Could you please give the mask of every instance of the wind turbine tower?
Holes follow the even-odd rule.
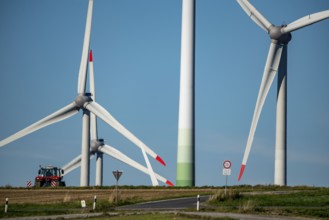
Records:
[[[195,58],[195,0],[182,0],[182,17],[181,40],[181,55],[180,78],[179,116],[178,141],[177,164],[176,186],[195,186],[195,140],[194,136],[195,132],[194,125],[194,88],[195,68],[194,64]]]

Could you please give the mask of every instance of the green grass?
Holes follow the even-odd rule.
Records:
[[[66,202],[51,204],[9,204],[8,213],[0,212],[0,218],[8,218],[26,216],[42,216],[53,215],[72,214],[79,213],[106,212],[113,211],[116,204],[107,202],[109,201],[99,200],[101,201],[97,201],[97,205],[95,210],[92,210],[93,202],[90,201],[86,201],[87,208],[82,208],[80,201],[70,202]],[[135,201],[131,200],[126,200],[118,203],[118,206],[123,205],[135,203]]]
[[[209,203],[213,211],[246,213],[255,214],[294,216],[313,217],[324,219],[329,219],[329,188],[319,188],[316,190],[312,189],[308,190],[299,190],[285,193],[286,189],[279,193],[275,190],[270,194],[261,194],[257,193],[253,194],[247,194],[237,190],[230,190],[225,198],[222,190],[216,195],[213,198]]]
[[[69,203],[47,204],[42,205],[28,204],[9,204],[8,211],[7,213],[1,212],[0,213],[0,218],[16,217],[21,216],[33,216],[50,215],[69,214],[73,213],[77,213],[78,210],[81,211],[81,205],[76,202],[74,203]]]

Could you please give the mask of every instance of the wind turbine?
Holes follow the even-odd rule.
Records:
[[[147,174],[149,174],[151,178],[152,184],[154,186],[159,186],[157,179],[161,181],[165,181],[169,185],[173,185],[170,181],[154,173],[147,156],[143,150],[143,155],[147,165],[147,169],[133,160],[123,154],[119,151],[109,146],[104,144],[104,140],[98,138],[97,117],[92,113],[90,113],[90,123],[91,127],[90,132],[91,139],[90,152],[90,158],[91,160],[96,153],[96,186],[102,186],[103,180],[103,153],[107,154],[145,173],[148,170]],[[94,75],[94,67],[92,50],[90,50],[89,57],[89,79],[91,96],[94,101],[96,101],[96,95]],[[70,162],[63,167],[66,174],[81,165],[81,154],[75,158]]]
[[[144,166],[133,160],[116,149],[108,145],[104,144],[102,139],[99,139],[101,145],[97,148],[97,152],[105,153],[106,154],[129,165],[142,172],[148,175],[149,175],[149,171],[147,167]],[[63,166],[64,174],[65,175],[66,175],[81,165],[81,155],[80,155],[75,158],[69,163]],[[156,173],[154,173],[155,177],[160,181],[170,186],[174,186],[174,184],[170,181],[164,177]],[[96,153],[91,150],[91,158],[93,157],[93,153]]]
[[[90,42],[91,26],[92,18],[93,0],[89,0],[84,39],[78,79],[78,94],[75,100],[69,104],[55,112],[33,124],[6,138],[0,142],[0,147],[1,147],[44,127],[68,118],[76,114],[80,109],[83,111],[82,140],[81,163],[80,186],[89,186],[89,135],[90,129],[89,118],[90,112],[94,114],[116,130],[140,148],[144,150],[152,157],[162,164],[165,165],[164,161],[152,150],[122,125],[106,110],[99,104],[92,100],[91,94],[86,92],[86,79],[88,58],[88,54]]]
[[[176,186],[195,186],[195,142],[194,133],[195,135],[194,120],[195,116],[194,111],[194,99],[195,90],[194,77],[195,68],[194,64],[195,56],[195,0],[182,0],[182,16],[181,39],[180,87],[179,108],[178,137],[177,164]]]
[[[260,27],[269,34],[271,41],[269,51],[257,100],[252,121],[247,143],[238,179],[239,181],[243,174],[248,158],[259,118],[266,98],[277,71],[278,72],[277,103],[276,137],[275,156],[275,166],[274,185],[286,185],[286,137],[286,122],[287,118],[286,114],[287,104],[287,46],[292,37],[290,33],[304,27],[328,18],[329,16],[329,10],[324,11],[308,15],[297,20],[287,25],[276,26],[271,23],[247,0],[237,0],[237,1],[250,18]]]

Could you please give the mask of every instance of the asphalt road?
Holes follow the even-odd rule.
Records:
[[[197,203],[197,197],[189,197],[187,198],[181,198],[177,199],[163,200],[151,202],[141,203],[137,204],[118,207],[117,210],[177,210],[181,209],[194,208],[196,209]],[[209,198],[209,196],[200,196],[200,203],[207,201]]]

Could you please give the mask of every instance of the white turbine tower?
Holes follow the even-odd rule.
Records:
[[[287,181],[286,174],[286,123],[287,115],[286,117],[287,81],[287,46],[291,38],[291,32],[328,18],[329,16],[329,10],[324,11],[308,15],[297,20],[287,25],[277,26],[272,24],[246,0],[237,0],[237,1],[250,18],[259,26],[269,34],[271,41],[269,51],[257,100],[252,121],[247,143],[238,179],[239,181],[243,174],[248,158],[259,118],[267,95],[276,73],[278,70],[278,81],[277,104],[276,138],[275,157],[275,166],[274,185],[286,185]]]
[[[80,186],[89,186],[89,140],[90,142],[89,134],[90,130],[89,127],[89,118],[90,112],[94,114],[120,133],[159,162],[164,165],[165,165],[164,161],[152,150],[122,125],[106,110],[99,104],[92,100],[90,93],[86,93],[86,77],[87,71],[88,55],[90,40],[91,26],[92,16],[93,0],[89,0],[86,25],[81,61],[78,80],[78,95],[74,101],[57,111],[33,124],[10,136],[1,141],[0,142],[0,147],[1,147],[29,134],[42,128],[70,117],[76,114],[81,109],[83,112],[82,140],[81,165]]]
[[[194,87],[195,89],[194,80],[194,72],[195,68],[194,64],[195,54],[195,0],[182,0],[182,16],[181,39],[180,84],[179,110],[178,135],[177,165],[176,186],[195,186],[195,140],[194,136],[195,132],[194,123]]]
[[[91,140],[90,148],[92,155],[96,154],[96,172],[95,185],[98,186],[102,186],[103,184],[103,152],[97,150],[99,146],[104,145],[103,140],[104,139],[98,139],[97,120],[95,115],[91,113],[90,118],[91,127],[90,132]],[[93,61],[92,50],[90,50],[89,59],[89,80],[90,90],[91,96],[94,101],[96,101],[95,80],[94,77],[94,68]]]

